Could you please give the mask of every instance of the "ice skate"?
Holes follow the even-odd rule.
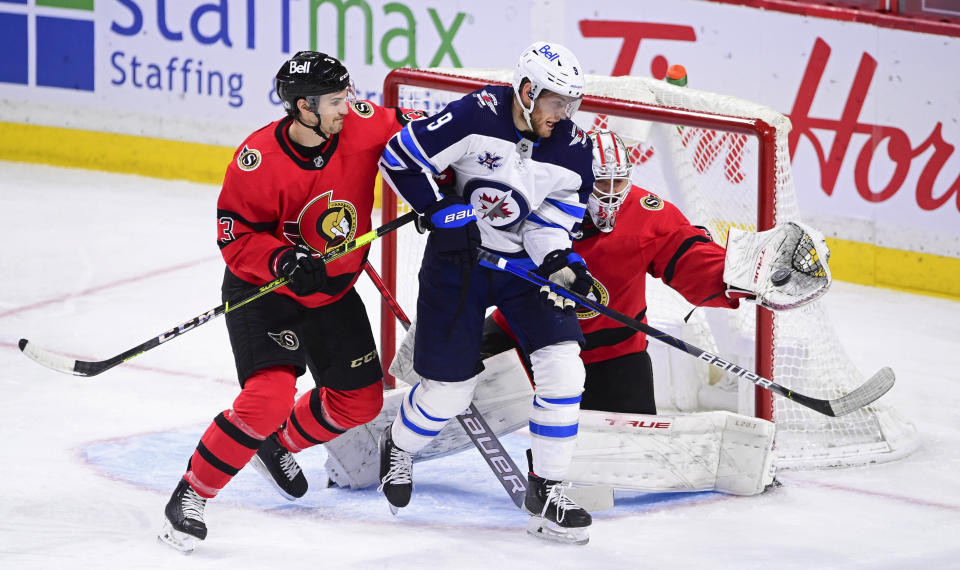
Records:
[[[204,521],[204,511],[206,499],[197,494],[185,479],[181,479],[165,508],[165,519],[163,527],[158,537],[159,540],[184,553],[189,553],[193,551],[198,541],[204,540],[207,534],[207,528]]]
[[[383,492],[388,501],[392,513],[396,515],[399,509],[408,505],[412,494],[412,455],[396,446],[393,441],[391,431],[392,426],[388,426],[382,435],[379,443],[380,453],[380,473],[381,483],[377,490]]]
[[[278,492],[287,499],[292,501],[303,496],[308,491],[308,483],[295,459],[293,454],[281,446],[275,432],[265,439],[251,460],[251,464],[268,482],[272,483]]]
[[[535,475],[532,470],[532,458],[529,449],[527,453],[531,468],[528,477],[528,486],[524,506],[531,515],[527,528],[527,533],[539,538],[572,544],[587,544],[589,540],[587,529],[593,521],[590,514],[565,495],[565,485],[561,481],[548,480]]]

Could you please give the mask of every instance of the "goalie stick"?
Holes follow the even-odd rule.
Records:
[[[717,367],[738,377],[746,379],[759,386],[827,416],[836,417],[852,412],[877,400],[893,386],[895,379],[894,371],[888,367],[882,368],[863,384],[847,394],[838,398],[829,400],[814,398],[791,390],[738,365],[723,359],[655,328],[639,320],[630,317],[548,280],[533,272],[522,268],[495,254],[481,250],[478,255],[482,265],[506,271],[542,287],[548,287],[552,292],[578,303],[621,323]]]
[[[260,287],[256,293],[234,302],[228,301],[111,358],[100,361],[90,361],[78,360],[48,351],[25,339],[19,339],[19,348],[27,356],[41,365],[59,372],[87,377],[97,375],[133,358],[164,343],[217,317],[240,308],[287,284],[289,278],[280,278]],[[362,247],[382,236],[414,220],[417,215],[414,211],[393,220],[350,241],[339,245],[323,253],[323,261],[327,263]]]
[[[526,493],[527,480],[524,474],[514,462],[475,405],[471,402],[470,406],[465,413],[457,415],[456,418],[470,439],[480,452],[490,468],[517,507],[523,510]],[[410,320],[375,270],[367,263],[364,268],[386,303],[406,331],[412,325]]]

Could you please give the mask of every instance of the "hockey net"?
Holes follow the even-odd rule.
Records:
[[[788,118],[772,109],[738,98],[674,86],[662,81],[636,77],[587,76],[586,93],[575,122],[584,129],[605,127],[618,132],[630,148],[634,166],[633,183],[676,204],[694,224],[706,227],[716,241],[724,246],[730,226],[758,232],[800,217],[789,161],[787,138],[791,126]],[[730,409],[777,422],[776,451],[780,468],[851,466],[897,459],[915,450],[918,440],[914,425],[882,401],[838,419],[824,416],[728,375],[679,351],[652,340],[648,345],[654,365],[658,410],[690,412],[711,409]],[[721,355],[783,385],[816,398],[838,398],[866,380],[847,355],[820,301],[778,315],[745,302],[739,310],[699,308],[684,322],[693,307],[674,291],[648,275],[648,320],[651,325],[704,349]],[[384,105],[421,109],[433,115],[447,103],[489,83],[510,83],[513,71],[482,69],[397,70],[390,73],[384,83]],[[382,264],[383,278],[406,312],[416,308],[417,278],[425,237],[410,230],[385,235]],[[380,348],[385,363],[391,362],[397,341],[396,325],[391,313],[383,313]],[[385,187],[383,197],[383,223],[410,209]]]

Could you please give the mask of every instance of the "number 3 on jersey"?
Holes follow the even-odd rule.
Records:
[[[432,131],[436,130],[452,119],[452,113],[448,112],[441,116],[437,119],[426,126],[427,130]]]

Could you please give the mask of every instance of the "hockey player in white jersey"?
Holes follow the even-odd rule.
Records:
[[[413,122],[393,137],[382,154],[380,170],[386,180],[421,216],[430,232],[420,271],[414,368],[420,379],[381,438],[381,487],[393,511],[408,504],[412,491],[412,455],[427,445],[449,420],[469,407],[480,368],[480,347],[485,311],[491,304],[499,307],[529,354],[538,382],[529,417],[531,441],[529,482],[525,505],[532,515],[528,531],[538,536],[585,544],[591,516],[567,497],[562,482],[571,461],[585,374],[579,353],[583,337],[574,312],[565,300],[477,260],[478,247],[495,253],[585,295],[593,282],[583,259],[571,250],[571,234],[579,231],[593,183],[591,142],[570,119],[580,105],[585,77],[575,56],[560,44],[538,41],[524,50],[517,64],[513,86],[488,86],[453,102],[430,120]],[[450,166],[456,173],[456,191],[443,195],[432,177]]]

